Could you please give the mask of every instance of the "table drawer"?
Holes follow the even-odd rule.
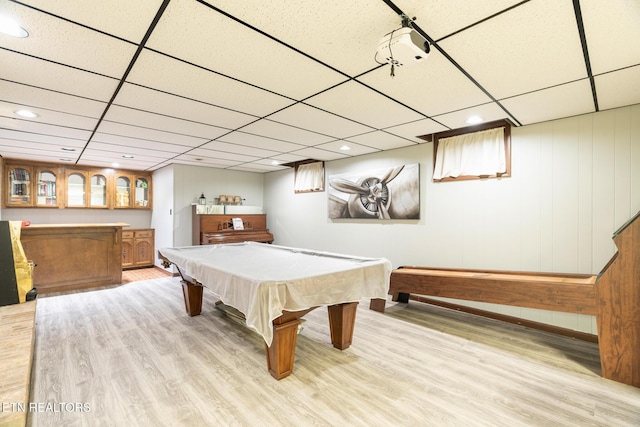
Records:
[[[135,238],[148,238],[153,237],[153,231],[151,230],[141,230],[139,231],[135,231]]]
[[[122,238],[125,239],[130,239],[134,237],[134,232],[132,231],[124,231],[123,229],[122,234]]]

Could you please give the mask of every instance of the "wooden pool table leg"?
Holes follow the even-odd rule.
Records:
[[[200,314],[202,307],[203,287],[186,281],[181,281],[183,290],[183,295],[186,309],[187,313],[191,316],[195,316]]]
[[[317,307],[314,307],[306,310],[294,312],[284,311],[282,315],[273,320],[273,339],[270,347],[265,342],[265,347],[267,359],[267,366],[270,373],[273,377],[279,380],[291,374],[293,369],[299,322],[300,323],[299,319]]]
[[[352,342],[357,306],[359,302],[352,302],[350,303],[346,303],[328,306],[328,311],[331,335],[331,339],[334,347],[343,350],[349,347]]]

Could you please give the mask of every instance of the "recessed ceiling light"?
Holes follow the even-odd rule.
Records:
[[[347,151],[351,149],[349,146],[345,145],[344,145],[339,148],[339,149],[343,151]]]
[[[276,160],[272,160],[271,163],[271,165],[279,165],[280,163],[280,162]]]
[[[75,148],[67,147],[62,147],[61,150],[69,152],[75,152],[76,150]]]
[[[132,159],[135,157],[132,155],[122,155],[123,158],[128,159]]]
[[[60,158],[60,161],[67,162],[71,162],[74,160],[67,158]]]
[[[39,115],[31,111],[25,109],[22,109],[14,111],[15,114],[26,118],[35,118],[39,117]]]
[[[120,166],[119,163],[115,162],[113,164],[112,162],[112,167],[116,168]]]
[[[470,116],[465,122],[468,124],[477,124],[483,122],[483,119],[479,116]]]
[[[29,33],[22,27],[16,22],[6,17],[0,17],[0,33],[2,33],[14,37],[23,38],[28,37]]]

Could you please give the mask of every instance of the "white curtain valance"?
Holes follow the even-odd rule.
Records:
[[[315,191],[324,189],[324,183],[323,162],[313,162],[315,163],[310,163],[299,165],[296,172],[295,179],[294,191]]]
[[[448,177],[469,176],[493,176],[506,173],[506,163],[504,133],[505,128],[501,127],[439,139],[436,156],[433,179],[440,179]]]

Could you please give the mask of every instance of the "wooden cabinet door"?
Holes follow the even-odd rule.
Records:
[[[122,243],[122,267],[126,268],[134,266],[134,247],[133,232],[123,232]],[[124,235],[127,234],[127,237]]]
[[[35,170],[35,175],[36,181],[35,186],[35,195],[36,193],[35,204],[36,207],[52,207],[56,208],[61,206],[61,199],[60,194],[62,186],[60,178],[61,177],[59,168],[55,167],[37,167]]]
[[[6,193],[7,197],[5,201],[7,207],[28,207],[33,206],[32,188],[33,176],[33,170],[31,167],[23,166],[6,165]]]
[[[148,238],[144,238],[140,239],[136,239],[135,244],[135,266],[145,266],[153,264],[153,243],[152,239]]]

